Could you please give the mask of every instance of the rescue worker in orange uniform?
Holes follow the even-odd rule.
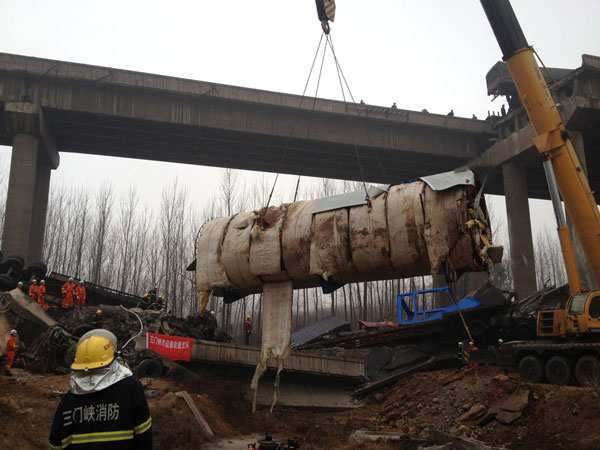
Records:
[[[252,328],[251,316],[247,314],[244,324],[245,334],[245,338],[246,346],[250,345],[249,344]]]
[[[470,356],[469,367],[477,371],[478,367],[478,362],[474,361],[473,361],[471,352],[477,352],[479,349],[475,346],[473,342],[469,342],[469,352]]]
[[[64,309],[69,309],[73,306],[74,294],[75,287],[73,282],[73,278],[69,278],[67,282],[62,285],[61,290],[63,296],[62,307]]]
[[[16,351],[18,347],[16,340],[17,332],[14,328],[10,333],[10,336],[6,344],[6,364],[4,374],[7,376],[12,376],[11,372],[11,368],[13,363]]]
[[[37,297],[37,301],[38,305],[46,310],[45,303],[45,297],[46,291],[45,280],[41,280],[39,287],[38,285]]]
[[[37,297],[38,289],[37,280],[35,279],[33,279],[29,287],[29,292],[28,290],[29,295],[32,299],[37,301]]]
[[[80,310],[81,309],[85,307],[86,289],[83,280],[80,280],[75,288],[76,309]]]

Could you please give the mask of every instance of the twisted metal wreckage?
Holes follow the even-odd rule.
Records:
[[[270,357],[279,361],[278,376],[290,351],[291,324],[293,289],[322,286],[326,294],[346,283],[392,279],[442,273],[460,274],[467,272],[488,270],[502,259],[502,246],[492,246],[489,218],[478,181],[471,170],[462,170],[425,177],[407,183],[369,188],[367,192],[356,192],[310,201],[301,201],[215,219],[205,223],[198,234],[196,245],[196,285],[205,305],[210,294],[222,297],[229,303],[250,294],[262,292],[262,353],[251,385],[255,389]]]

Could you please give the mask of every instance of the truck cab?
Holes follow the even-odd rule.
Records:
[[[554,336],[558,337],[577,336],[581,336],[587,334],[600,333],[600,290],[594,290],[589,292],[579,293],[571,296],[567,302],[565,309],[549,310],[543,310],[538,312],[537,325],[537,332],[538,336],[549,337]]]

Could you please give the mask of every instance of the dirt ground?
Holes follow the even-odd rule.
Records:
[[[415,439],[427,437],[432,430],[440,430],[512,449],[599,449],[595,434],[600,418],[599,393],[592,388],[560,387],[544,384],[531,384],[520,381],[516,372],[495,367],[480,367],[478,371],[468,370],[457,372],[450,370],[414,374],[368,397],[364,406],[350,411],[325,411],[299,410],[277,407],[272,415],[265,409],[253,414],[250,403],[244,399],[243,381],[238,377],[221,372],[203,372],[195,382],[182,384],[164,379],[143,379],[153,419],[154,446],[157,450],[212,448],[184,401],[170,393],[187,390],[205,416],[215,435],[213,441],[231,440],[268,433],[281,440],[298,438],[302,449],[380,449],[419,448],[414,444],[348,444],[348,437],[356,429],[399,432]],[[46,376],[31,375],[16,369],[14,378],[0,377],[0,421],[4,425],[0,437],[0,448],[38,449],[46,447],[51,421],[62,392],[68,390],[68,375]],[[473,406],[480,403],[488,407],[522,389],[529,389],[530,395],[522,416],[508,426],[494,421],[479,427],[475,421],[459,422],[459,418]]]

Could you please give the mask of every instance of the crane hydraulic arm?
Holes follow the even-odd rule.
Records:
[[[587,179],[556,106],[536,61],[533,48],[528,44],[511,6],[509,0],[480,0],[502,52],[523,106],[527,112],[535,132],[534,144],[546,161],[544,165],[548,179],[558,224],[558,232],[572,295],[579,293],[582,289],[576,266],[570,235],[564,220],[560,199],[552,187],[554,175],[559,190],[585,254],[595,280],[596,285],[600,287],[600,213]]]

